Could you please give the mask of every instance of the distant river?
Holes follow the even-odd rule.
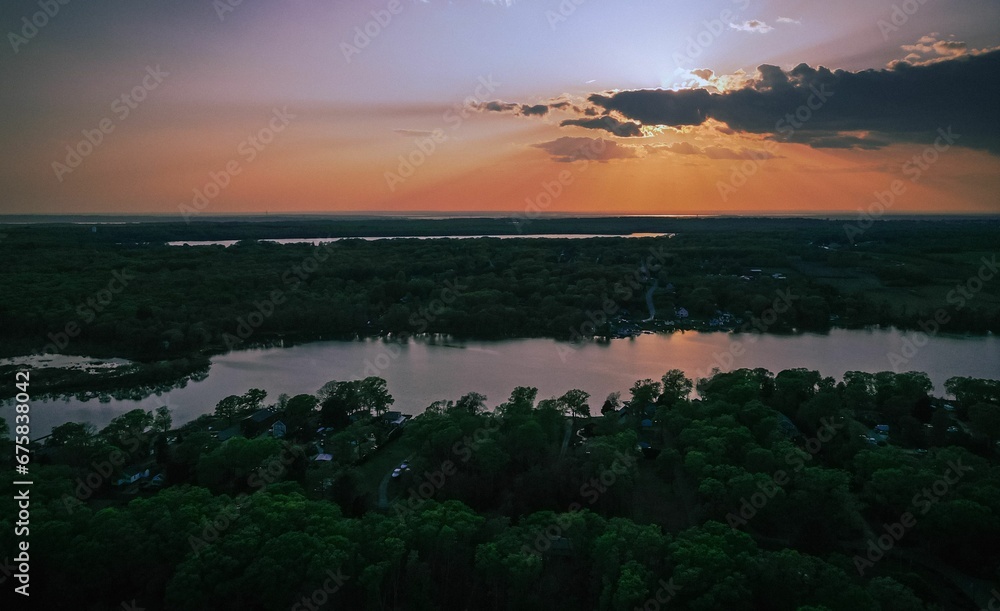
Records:
[[[241,394],[251,387],[267,389],[269,401],[281,394],[315,393],[325,382],[375,374],[385,378],[395,402],[392,408],[415,415],[437,399],[454,399],[473,390],[487,395],[490,408],[504,401],[515,386],[537,386],[540,399],[558,395],[575,387],[591,393],[591,409],[596,414],[608,393],[620,390],[624,399],[634,381],[645,378],[657,379],[670,368],[682,369],[690,377],[704,376],[715,366],[723,370],[762,367],[775,372],[800,366],[840,379],[847,370],[875,372],[893,369],[886,353],[902,353],[905,339],[913,335],[895,330],[834,330],[827,334],[806,334],[786,336],[691,332],[652,335],[576,345],[547,339],[463,342],[421,339],[402,344],[381,340],[315,342],[291,347],[236,351],[213,358],[208,378],[142,401],[81,402],[75,399],[35,402],[32,409],[32,438],[42,437],[55,425],[68,421],[88,421],[102,428],[115,416],[137,407],[150,411],[165,403],[172,408],[175,426],[212,411],[219,400],[228,395]],[[1000,378],[1000,338],[992,335],[966,338],[937,336],[929,339],[900,370],[926,371],[941,395],[944,381],[953,376]],[[739,356],[732,356],[731,343],[739,341],[744,349]],[[2,413],[10,422],[11,410],[6,406]]]
[[[519,234],[485,235],[429,236],[382,236],[348,237],[304,238],[263,239],[259,241],[283,244],[294,244],[307,243],[315,245],[344,240],[355,240],[371,241],[405,239],[432,240],[449,239],[467,239],[486,238],[509,239],[576,239],[601,238],[640,238],[672,236],[675,234],[661,233],[634,233],[630,234],[599,235],[595,234]],[[239,240],[211,240],[209,241],[178,241],[166,242],[170,246],[195,246],[218,245],[228,247],[236,244]]]

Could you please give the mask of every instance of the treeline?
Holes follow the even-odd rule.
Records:
[[[410,468],[390,483],[390,504],[380,507],[375,482],[362,479],[363,468],[344,458],[327,467],[309,467],[312,442],[305,433],[285,441],[269,438],[218,440],[189,426],[172,430],[168,411],[128,413],[97,433],[84,425],[62,425],[44,445],[45,466],[33,467],[31,535],[33,593],[48,604],[99,610],[119,608],[124,600],[151,609],[261,609],[317,607],[387,609],[632,609],[637,608],[821,610],[853,609],[896,610],[969,608],[965,584],[996,579],[1000,535],[1000,472],[995,465],[1000,427],[1000,382],[963,378],[947,381],[953,404],[932,396],[926,375],[849,372],[841,382],[801,368],[778,373],[743,369],[698,381],[699,400],[688,399],[695,384],[678,371],[635,383],[624,400],[616,394],[598,402],[579,390],[540,400],[534,387],[519,387],[492,410],[478,393],[435,403],[409,425],[398,442]],[[280,401],[289,417],[333,426],[333,440],[362,439],[393,400],[376,377],[364,381],[328,383],[317,396],[303,395]],[[103,464],[121,453],[134,460],[151,453],[168,469],[167,489],[121,505],[100,494]],[[264,405],[262,390],[220,401],[217,417],[231,421]],[[13,523],[0,518],[0,540],[9,547]],[[925,434],[906,432],[911,419]],[[889,426],[876,444],[875,427]],[[0,492],[11,499],[14,491],[5,483]],[[339,455],[352,445],[337,441]]]
[[[170,361],[258,344],[394,334],[441,333],[480,339],[543,336],[565,339],[617,333],[617,321],[635,324],[649,316],[645,295],[650,291],[657,317],[644,328],[743,329],[785,332],[871,325],[895,325],[920,330],[943,307],[948,312],[939,332],[1000,332],[1000,299],[995,283],[981,283],[958,307],[948,293],[976,272],[996,233],[989,223],[889,223],[868,229],[866,243],[850,248],[842,242],[842,223],[811,221],[763,221],[722,219],[714,232],[705,220],[673,238],[557,240],[344,241],[323,247],[244,242],[232,247],[166,247],[160,243],[124,241],[131,233],[166,231],[159,225],[102,226],[96,234],[83,227],[17,227],[0,244],[5,263],[0,275],[6,298],[0,304],[0,353],[7,356],[42,352],[129,357],[145,362]],[[195,224],[199,230],[223,231],[226,224]]]

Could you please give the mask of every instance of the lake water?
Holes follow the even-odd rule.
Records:
[[[295,244],[306,243],[314,245],[344,240],[354,239],[368,241],[403,239],[433,240],[446,239],[469,239],[486,238],[509,239],[584,239],[601,237],[606,238],[642,238],[672,236],[675,234],[657,233],[634,233],[630,234],[601,235],[595,234],[558,234],[468,235],[446,236],[382,236],[348,237],[304,238],[262,239],[258,241],[271,242],[281,244]],[[209,241],[176,241],[166,242],[170,246],[196,246],[219,245],[226,247],[236,244],[239,240],[211,240]]]
[[[575,387],[591,393],[590,407],[596,414],[608,393],[619,390],[627,398],[629,388],[638,378],[658,378],[669,369],[682,369],[690,378],[707,376],[714,366],[724,370],[763,367],[773,372],[802,366],[839,379],[848,370],[875,372],[893,369],[887,354],[913,355],[899,370],[926,371],[941,395],[945,379],[956,376],[1000,378],[1000,336],[932,337],[914,353],[903,350],[914,335],[896,330],[833,330],[829,334],[769,335],[690,332],[654,335],[577,345],[546,339],[462,342],[415,338],[404,344],[383,340],[317,342],[289,347],[236,351],[213,358],[208,378],[142,401],[82,402],[72,398],[32,403],[32,438],[45,436],[53,426],[68,421],[88,421],[102,428],[115,416],[137,407],[150,411],[163,404],[171,407],[176,425],[213,411],[217,402],[229,394],[241,394],[251,387],[267,389],[269,401],[281,394],[315,393],[325,382],[374,375],[385,378],[396,403],[391,408],[415,415],[437,399],[455,399],[471,390],[487,395],[490,408],[502,402],[517,385],[539,387],[539,399],[558,395]],[[11,409],[4,408],[2,414],[10,421]]]

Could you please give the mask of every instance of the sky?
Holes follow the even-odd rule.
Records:
[[[207,215],[307,212],[464,212],[630,214],[826,214],[1000,213],[1000,4],[994,0],[724,0],[702,2],[655,0],[182,0],[166,3],[149,0],[11,0],[0,6],[0,84],[0,214],[175,214],[188,220]]]

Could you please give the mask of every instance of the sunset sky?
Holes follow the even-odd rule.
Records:
[[[318,0],[77,1],[6,1],[0,10],[6,42],[1,54],[0,213],[148,213],[188,215],[282,212],[526,211],[643,214],[853,212],[899,181],[889,213],[1000,213],[1000,4],[994,0],[858,0],[819,3],[798,0],[691,2],[656,0],[394,0],[323,2]]]

